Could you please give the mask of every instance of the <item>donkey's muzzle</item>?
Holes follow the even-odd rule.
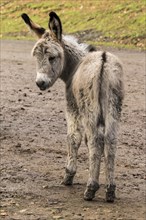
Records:
[[[47,87],[45,81],[41,80],[37,81],[36,82],[37,86],[41,89],[39,90],[45,90]]]

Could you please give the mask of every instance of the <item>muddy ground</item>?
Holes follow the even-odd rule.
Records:
[[[66,187],[60,184],[63,178],[67,152],[66,143],[66,134],[65,105],[64,85],[62,81],[58,80],[54,86],[49,91],[43,92],[39,91],[35,84],[35,61],[31,58],[30,52],[34,42],[22,41],[6,41],[1,41],[1,65],[0,100],[1,110],[0,114],[1,130],[1,135],[0,139],[1,143],[1,179],[0,184],[1,188],[0,219],[13,220],[51,220],[55,219],[74,220],[145,220],[145,206],[144,202],[145,198],[145,183],[146,179],[144,170],[145,166],[144,137],[144,74],[145,65],[144,52],[109,49],[115,54],[119,56],[123,62],[125,71],[125,88],[126,94],[123,108],[118,145],[116,165],[116,179],[117,187],[116,200],[114,204],[109,204],[105,202],[104,175],[104,166],[102,163],[100,181],[101,186],[95,198],[92,202],[83,201],[83,195],[88,175],[88,158],[87,149],[83,142],[79,151],[78,164],[78,171],[72,187]]]

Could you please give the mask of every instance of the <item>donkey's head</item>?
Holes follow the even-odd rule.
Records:
[[[54,11],[49,14],[50,17],[48,25],[49,29],[50,30],[46,30],[33,22],[28,16],[27,14],[22,14],[22,17],[24,21],[29,27],[37,36],[39,39],[35,45],[32,51],[32,55],[36,58],[37,64],[37,72],[36,83],[38,87],[42,90],[44,90],[52,86],[57,79],[61,74],[63,69],[64,63],[64,53],[62,45],[62,27],[61,22],[59,18]]]

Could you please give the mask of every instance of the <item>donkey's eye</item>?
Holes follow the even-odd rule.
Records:
[[[49,61],[52,62],[55,60],[55,57],[49,57]]]

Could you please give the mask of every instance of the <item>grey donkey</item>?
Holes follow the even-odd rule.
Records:
[[[37,66],[37,71],[36,84],[41,90],[45,90],[52,86],[59,77],[64,81],[66,89],[66,105],[67,133],[68,155],[63,185],[72,185],[77,168],[77,156],[83,133],[85,138],[85,143],[87,144],[89,153],[89,177],[84,195],[84,200],[92,200],[95,196],[96,191],[99,189],[99,179],[101,156],[104,154],[106,179],[106,202],[114,202],[116,185],[115,186],[114,172],[118,125],[122,106],[122,102],[124,94],[123,83],[123,68],[118,58],[110,53],[109,52],[97,51],[93,46],[79,43],[79,42],[71,37],[62,35],[62,24],[60,19],[55,12],[50,12],[49,17],[48,30],[45,29],[36,24],[29,18],[27,14],[21,14],[24,21],[29,27],[39,38],[32,51],[32,55],[36,58]]]

